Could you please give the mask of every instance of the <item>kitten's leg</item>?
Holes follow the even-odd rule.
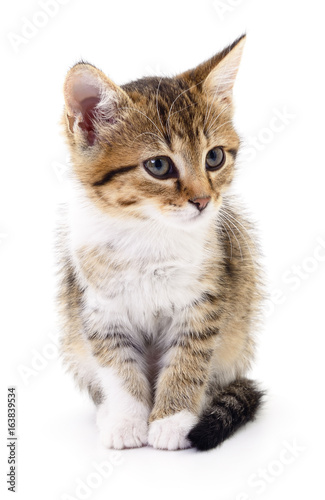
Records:
[[[186,448],[191,445],[186,436],[198,421],[198,417],[205,399],[205,391],[209,378],[209,369],[215,343],[216,331],[209,329],[203,331],[183,330],[183,334],[174,335],[174,339],[166,356],[165,365],[160,374],[158,380],[154,407],[149,419],[150,425],[148,443],[156,448],[172,450]]]
[[[144,373],[142,364],[143,356],[140,346],[136,345],[131,336],[126,334],[110,332],[105,338],[98,338],[94,336],[89,339],[93,354],[98,362],[97,377],[104,395],[104,399],[99,406],[97,412],[97,422],[100,432],[101,440],[106,447],[119,449],[137,447],[147,444],[148,424],[148,418],[151,406],[151,393],[148,381]]]

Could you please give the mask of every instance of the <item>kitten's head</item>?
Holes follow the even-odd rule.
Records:
[[[232,123],[232,90],[246,37],[242,37],[229,47],[197,67],[173,78],[144,78],[119,87],[102,72],[90,64],[79,63],[69,71],[64,85],[66,133],[70,147],[75,173],[93,202],[103,211],[114,217],[135,217],[139,219],[160,219],[171,225],[186,225],[205,220],[217,212],[222,200],[221,196],[232,180],[239,140]]]

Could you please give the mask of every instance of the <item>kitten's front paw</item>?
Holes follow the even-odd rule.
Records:
[[[191,447],[191,442],[187,439],[187,435],[197,422],[198,418],[190,412],[184,410],[171,416],[162,419],[156,420],[151,423],[149,428],[148,443],[155,448],[161,449],[172,450],[183,449]]]
[[[117,449],[141,447],[148,444],[148,426],[147,421],[136,417],[121,417],[117,419],[112,419],[104,412],[98,411],[97,418],[97,425],[99,429],[101,442],[105,447]]]

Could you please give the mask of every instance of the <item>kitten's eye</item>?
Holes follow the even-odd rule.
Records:
[[[158,157],[147,160],[144,162],[144,166],[147,171],[153,176],[159,178],[164,178],[172,176],[175,172],[175,168],[171,159],[167,157]]]
[[[222,147],[217,147],[212,149],[207,153],[206,160],[206,169],[211,171],[216,170],[222,167],[225,161],[226,156]]]

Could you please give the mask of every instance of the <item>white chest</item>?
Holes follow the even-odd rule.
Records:
[[[96,214],[91,208],[79,208],[70,219],[70,252],[78,270],[78,251],[82,248],[96,249],[108,247],[113,250],[116,270],[112,273],[104,271],[102,283],[87,283],[84,301],[84,314],[87,321],[96,330],[104,333],[107,328],[112,326],[156,332],[162,321],[172,318],[185,307],[189,305],[203,293],[204,289],[202,278],[208,256],[206,246],[211,230],[207,224],[192,231],[172,228],[163,225],[133,221],[129,222],[111,220],[105,216]],[[96,272],[96,279],[100,281],[100,276]]]
[[[100,289],[90,286],[86,289],[85,313],[88,319],[93,320],[97,330],[113,325],[122,325],[132,330],[134,329],[147,332],[148,328],[152,334],[158,333],[159,328],[163,322],[174,317],[185,307],[190,305],[203,291],[203,284],[200,279],[202,277],[203,255],[188,261],[181,259],[175,259],[158,263],[154,262],[132,261],[110,279],[106,281],[107,289]]]
[[[200,278],[202,271],[202,255],[200,259],[197,258],[187,262],[180,258],[158,263],[149,262],[138,265],[135,263],[130,264],[119,276],[117,286],[119,289],[119,299],[130,308],[133,303],[133,308],[138,311],[145,310],[149,311],[153,314],[160,312],[169,313],[174,310],[180,309],[191,303],[197,297]],[[137,311],[133,311],[134,317]]]

